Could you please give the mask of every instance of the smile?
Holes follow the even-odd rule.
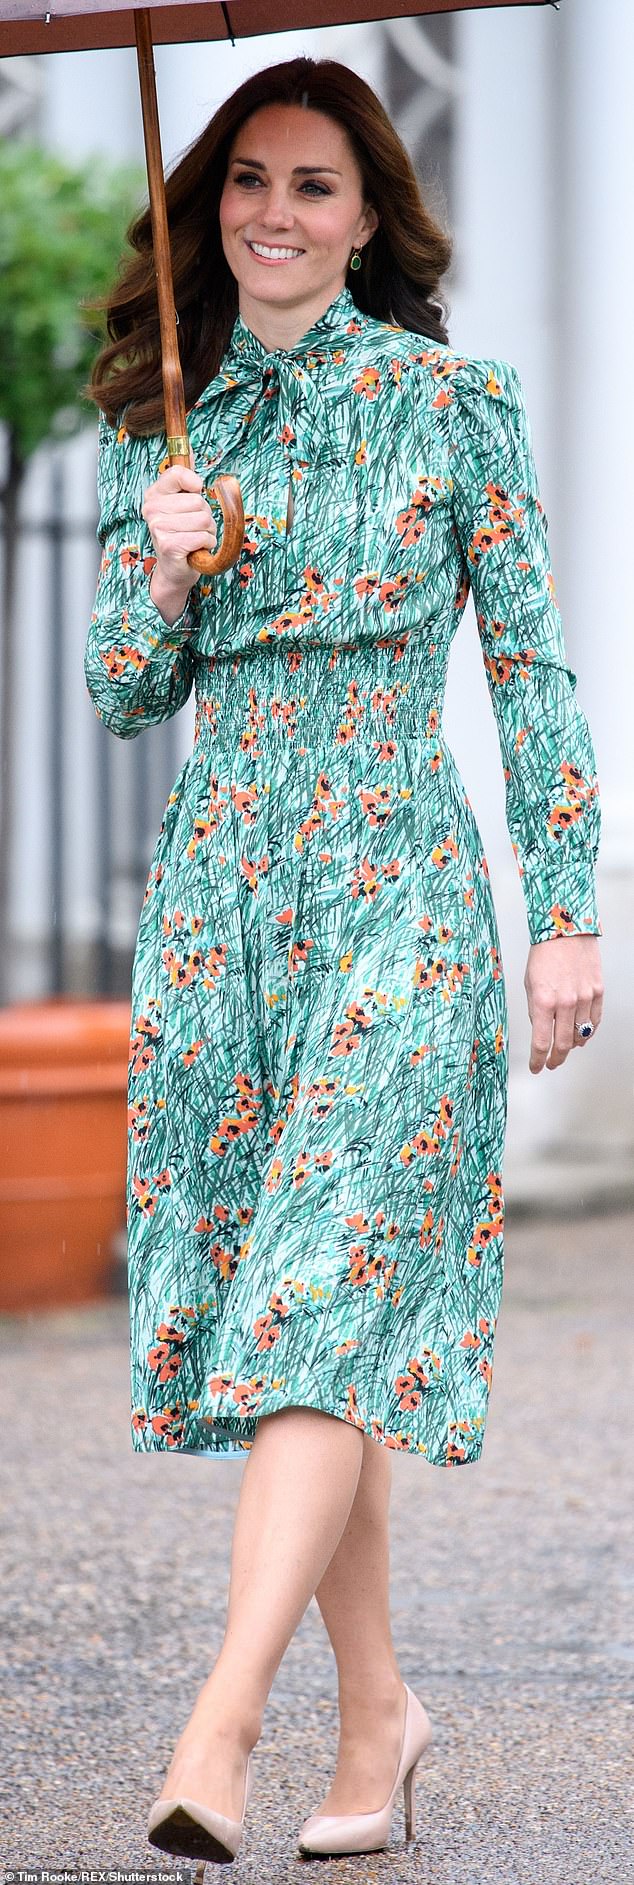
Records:
[[[294,259],[305,252],[301,249],[278,246],[269,246],[264,244],[247,241],[246,245],[257,258],[266,262],[279,263]]]

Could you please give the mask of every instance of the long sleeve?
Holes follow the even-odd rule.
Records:
[[[478,629],[503,762],[507,823],[523,889],[531,944],[566,933],[604,934],[597,910],[595,868],[602,824],[594,748],[588,723],[576,697],[576,675],[568,665],[562,626],[550,564],[547,520],[540,498],[529,420],[518,370],[507,361],[472,359],[461,362],[452,378],[449,426],[453,513],[475,604]]]
[[[131,739],[148,726],[172,716],[190,695],[194,674],[194,656],[188,644],[199,619],[200,599],[194,586],[179,618],[169,627],[150,598],[149,585],[155,558],[151,537],[142,514],[143,492],[158,476],[162,439],[130,437],[122,425],[117,432],[100,416],[97,487],[100,511],[97,535],[103,549],[95,601],[84,654],[84,671],[88,690],[99,718],[118,736]]]

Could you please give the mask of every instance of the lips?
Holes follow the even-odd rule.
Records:
[[[262,255],[257,252],[251,240],[245,239],[246,245],[258,261],[275,265],[299,258],[306,251],[291,244],[280,245],[280,249],[284,248],[293,249],[294,253],[289,255],[278,253],[270,255]],[[273,248],[276,246],[263,244],[260,246]]]

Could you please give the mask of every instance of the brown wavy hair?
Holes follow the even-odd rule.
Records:
[[[359,309],[382,321],[391,321],[434,341],[447,343],[446,304],[438,298],[439,279],[450,264],[454,243],[425,207],[411,160],[378,96],[364,80],[341,62],[302,56],[267,67],[249,77],[226,100],[166,179],[166,190],[180,353],[188,411],[218,370],[239,308],[237,283],[222,248],[219,208],[232,140],[251,114],[268,103],[300,104],[326,113],[344,129],[360,168],[364,204],[375,207],[380,223],[362,251],[362,268],[346,278]],[[108,340],[98,355],[85,396],[95,401],[114,425],[124,407],[128,431],[144,436],[164,429],[159,330],[150,215],[148,207],[132,221],[126,237],[135,254],[124,259],[112,293],[91,306],[106,311]]]

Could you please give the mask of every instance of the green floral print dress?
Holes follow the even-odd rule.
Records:
[[[601,811],[592,740],[566,659],[521,379],[504,359],[471,357],[360,311],[346,286],[295,347],[267,351],[238,315],[220,369],[188,414],[191,443],[207,491],[220,471],[238,475],[247,519],[243,552],[229,572],[197,582],[180,618],[169,628],[149,598],[153,546],[141,513],[144,492],[166,463],[166,435],[141,439],[101,422],[99,461],[101,572],[85,658],[86,681],[99,718],[123,739],[175,713],[196,687],[194,745],[170,793],[148,874],[132,974],[127,1198],[133,1448],[235,1456],[251,1448],[260,1414],[303,1404],[353,1424],[382,1444],[446,1466],[477,1461],[483,1444],[503,1272],[503,1157],[507,1110],[508,1018],[499,935],[481,834],[441,724],[449,652],[471,588],[503,765],[507,822],[524,893],[531,942],[577,933],[602,935],[594,889]]]

